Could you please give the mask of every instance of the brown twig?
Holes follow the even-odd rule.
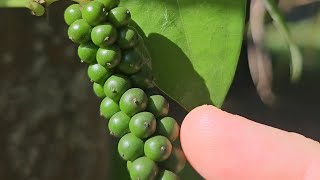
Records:
[[[268,55],[263,45],[264,29],[264,22],[266,11],[263,2],[259,0],[252,0],[250,7],[250,29],[247,34],[248,40],[248,59],[250,71],[253,81],[256,87],[258,93],[261,99],[265,104],[272,105],[275,100],[275,96],[272,90],[273,73],[271,60]]]

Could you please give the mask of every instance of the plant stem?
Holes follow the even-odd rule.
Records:
[[[31,5],[29,5],[31,1],[34,2],[38,3],[46,7],[47,7],[53,3],[62,0],[0,0],[0,8],[29,8],[27,7]],[[70,0],[76,2],[80,4],[83,4],[88,2],[92,0]]]
[[[301,76],[303,67],[302,62],[302,55],[299,48],[298,47],[295,43],[292,37],[288,27],[277,5],[274,1],[275,0],[264,0],[265,7],[272,18],[275,26],[282,35],[288,44],[290,50],[291,56],[291,79],[294,83],[295,82],[299,80]]]

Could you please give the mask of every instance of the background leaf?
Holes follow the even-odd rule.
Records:
[[[24,0],[0,0],[0,7],[26,7],[26,2],[28,1]]]
[[[242,41],[244,27],[246,0],[150,0],[122,0],[122,5],[127,7],[132,13],[133,19],[143,31],[145,34],[146,42],[152,58],[152,64],[157,86],[186,109],[190,110],[195,107],[202,104],[213,104],[218,107],[221,106],[232,82],[236,68]]]

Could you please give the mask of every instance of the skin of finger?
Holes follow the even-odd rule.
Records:
[[[216,179],[229,180],[253,180],[257,179],[262,180],[278,179],[285,180],[302,180],[306,178],[308,170],[311,166],[310,165],[315,159],[319,159],[320,147],[319,143],[297,134],[284,131],[271,127],[257,123],[239,116],[230,114],[209,105],[205,105],[197,108],[190,112],[186,117],[181,127],[181,144],[189,162],[205,179],[212,180]],[[316,161],[316,165],[320,167],[320,161]]]

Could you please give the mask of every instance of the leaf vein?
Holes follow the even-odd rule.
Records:
[[[184,21],[181,14],[181,7],[179,1],[180,0],[176,0],[177,5],[179,14],[181,20],[182,28],[183,35],[185,36],[186,40],[187,47],[189,54],[190,57],[188,58],[193,59],[192,54],[191,48],[187,34],[184,25],[185,27]]]

